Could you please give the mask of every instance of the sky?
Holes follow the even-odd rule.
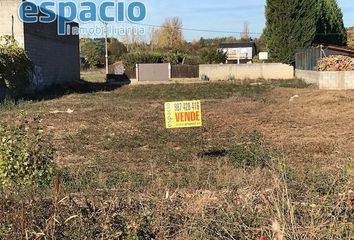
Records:
[[[179,16],[182,20],[184,28],[202,29],[219,30],[224,31],[239,32],[243,30],[244,22],[248,22],[251,33],[261,33],[265,25],[264,8],[265,4],[265,0],[222,0],[218,1],[212,0],[150,0],[146,2],[149,11],[148,16],[145,22],[155,24],[161,24],[166,17],[173,16]],[[354,0],[338,0],[338,3],[342,10],[346,27],[354,26]],[[230,34],[225,34],[205,32],[185,31],[184,35],[187,40],[197,39],[201,37],[208,37],[229,36]],[[239,34],[231,34],[239,38]],[[259,34],[251,34],[255,37],[259,36]]]
[[[265,0],[222,0],[218,1],[212,0],[140,0],[146,4],[147,12],[147,16],[142,23],[160,26],[167,17],[179,16],[183,23],[183,28],[188,29],[209,30],[207,31],[184,30],[184,37],[188,42],[201,37],[208,38],[228,36],[240,37],[239,32],[243,31],[244,22],[248,23],[250,32],[252,37],[258,37],[265,26],[264,8]],[[354,0],[337,0],[342,10],[344,18],[344,22],[346,27],[354,26]],[[88,24],[81,26],[88,27],[103,25],[100,22]],[[144,26],[147,33],[151,31],[151,27]],[[126,4],[134,0],[125,0]],[[44,0],[34,0],[38,3]],[[212,31],[223,31],[226,33],[216,32]],[[99,0],[94,0],[97,2],[104,2]],[[73,0],[79,3],[80,0]],[[121,24],[123,27],[127,25]]]

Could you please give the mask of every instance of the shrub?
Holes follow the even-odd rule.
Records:
[[[226,53],[225,54],[222,50],[214,48],[210,48],[208,49],[204,49],[201,54],[201,59],[202,63],[207,64],[216,64],[225,63],[225,62],[227,58]]]
[[[270,154],[269,150],[264,147],[263,141],[263,137],[260,133],[255,131],[249,134],[246,134],[240,137],[237,143],[230,149],[229,154],[229,158],[232,163],[237,167],[243,168],[262,167],[266,167],[270,159]]]
[[[34,119],[33,121],[27,121],[26,117],[21,116],[21,122],[12,126],[5,124],[0,124],[0,186],[28,185],[31,184],[45,185],[50,183],[54,172],[54,167],[53,146],[48,142],[49,138],[43,134],[39,127],[37,127],[38,119]]]
[[[11,37],[0,37],[0,87],[9,89],[11,94],[18,95],[23,94],[26,89],[30,86],[30,76],[32,68],[32,63],[28,57],[24,49],[18,46],[17,42]]]
[[[126,54],[123,58],[123,62],[126,69],[131,70],[135,69],[136,64],[151,63],[166,63],[177,64],[183,62],[183,58],[184,60],[186,56],[182,54],[170,52],[169,53],[149,52],[145,53],[132,53]]]
[[[135,69],[135,65],[139,63],[163,63],[164,57],[162,54],[156,53],[129,53],[124,56],[123,61],[125,68],[131,70]]]

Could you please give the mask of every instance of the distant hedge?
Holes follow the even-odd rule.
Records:
[[[23,94],[26,89],[30,86],[30,77],[33,66],[31,61],[28,57],[24,49],[18,46],[17,42],[11,37],[5,36],[7,37],[0,37],[0,88],[8,89],[11,94],[16,96]]]
[[[135,69],[136,64],[151,63],[164,63],[179,64],[183,62],[186,64],[199,64],[200,62],[200,58],[183,54],[177,53],[168,53],[150,52],[146,52],[144,53],[130,53],[126,54],[123,58],[123,62],[126,69],[132,70]]]

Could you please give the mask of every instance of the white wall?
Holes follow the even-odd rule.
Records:
[[[235,64],[220,64],[200,65],[199,74],[200,79],[204,75],[208,77],[212,81],[238,79],[242,80],[249,79],[290,79],[294,78],[294,68],[290,65],[274,63],[265,63],[263,64],[243,64],[239,65]]]
[[[24,41],[24,25],[19,19],[18,14],[18,10],[19,6],[22,1],[20,0],[0,0],[0,36],[8,35],[12,36],[12,26],[14,30],[14,36],[17,41],[18,41],[19,45],[23,47]],[[12,17],[13,15],[14,23],[12,23],[12,22]]]
[[[302,79],[308,83],[314,84],[318,85],[320,89],[333,90],[345,90],[354,89],[354,71],[324,71],[322,72],[318,71],[300,70],[296,70],[295,74],[297,78],[298,78]]]

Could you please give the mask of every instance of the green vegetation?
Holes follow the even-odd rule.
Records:
[[[229,157],[231,162],[237,167],[244,168],[244,169],[251,168],[260,167],[264,168],[268,165],[271,157],[268,149],[264,147],[263,137],[259,132],[254,132],[247,135],[242,135],[235,145],[231,149],[229,152]]]
[[[227,58],[226,53],[225,53],[221,50],[213,48],[209,49],[204,49],[201,54],[201,61],[204,63],[210,64],[214,64],[225,63]]]
[[[105,60],[105,44],[104,39],[82,39],[80,40],[81,60],[81,68],[85,69],[88,68],[95,68],[104,66]]]
[[[30,76],[32,68],[32,64],[26,53],[23,48],[19,47],[16,41],[11,37],[0,37],[0,88],[7,89],[9,90],[9,93],[15,96],[22,94],[27,90],[30,85]]]
[[[105,62],[105,38],[100,38],[98,39],[80,39],[81,67],[82,69],[93,68],[98,68],[104,66]],[[109,63],[112,64],[118,61],[122,60],[123,55],[127,53],[127,49],[125,45],[114,38],[108,38],[108,47]]]
[[[0,187],[8,186],[35,185],[45,185],[51,183],[54,172],[54,162],[53,149],[47,137],[43,135],[42,130],[36,126],[39,119],[34,119],[33,121],[29,121],[23,116],[20,117],[20,122],[13,126],[5,124],[0,124]]]
[[[274,84],[280,87],[289,88],[307,88],[311,86],[311,84],[305,82],[304,80],[300,79],[295,79],[291,80],[287,80],[275,81]]]
[[[292,64],[294,61],[294,55],[296,48],[308,47],[315,43],[320,44],[329,44],[346,45],[346,32],[344,26],[342,13],[335,0],[285,0],[267,0],[266,5],[266,18],[265,41],[270,54],[270,58],[274,61],[278,61]]]
[[[133,70],[137,63],[164,63],[181,64],[181,63],[194,65],[195,64],[222,63],[226,62],[226,56],[218,50],[220,43],[237,42],[244,42],[253,41],[257,44],[257,49],[264,52],[266,48],[263,35],[257,39],[253,39],[249,37],[245,37],[238,39],[232,36],[228,37],[214,38],[207,39],[203,38],[189,42],[185,41],[182,32],[182,21],[177,17],[168,18],[162,23],[162,27],[158,29],[152,29],[150,35],[150,42],[143,41],[140,36],[133,34],[124,36],[121,42],[114,38],[108,38],[108,43],[109,63],[112,64],[118,61],[124,61],[126,69]],[[103,67],[105,62],[105,39],[101,38],[97,39],[80,39],[81,59],[81,65],[82,69],[95,68]]]
[[[344,25],[343,16],[342,12],[336,0],[321,0],[319,3],[319,15],[317,25],[316,34],[314,41],[315,43],[324,44],[331,44],[343,46],[347,46],[347,33]]]

